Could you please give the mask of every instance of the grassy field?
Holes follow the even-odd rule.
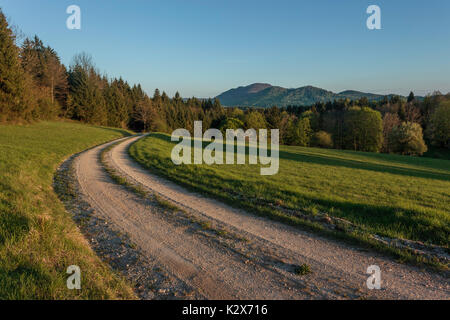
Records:
[[[136,160],[155,173],[161,174],[175,181],[233,204],[261,214],[294,224],[302,224],[301,220],[292,215],[286,215],[285,212],[292,211],[310,214],[326,213],[331,216],[344,218],[354,223],[367,232],[390,237],[421,241],[448,247],[450,234],[450,161],[436,159],[299,147],[280,146],[280,166],[278,174],[271,176],[260,176],[260,165],[185,165],[175,166],[170,159],[170,153],[173,146],[169,136],[162,134],[152,134],[131,146],[130,153]],[[281,210],[272,208],[277,205]]]
[[[133,292],[128,285],[94,254],[57,197],[52,188],[53,175],[58,165],[65,157],[90,147],[129,134],[124,130],[96,127],[70,122],[42,122],[37,124],[27,125],[0,125],[0,299],[73,299],[134,298]],[[68,290],[66,286],[66,270],[69,265],[78,265],[81,269],[81,290]]]

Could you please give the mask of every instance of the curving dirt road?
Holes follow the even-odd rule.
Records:
[[[252,215],[190,191],[160,177],[151,174],[142,168],[129,157],[127,150],[139,137],[131,137],[114,147],[108,154],[108,165],[123,177],[181,208],[179,212],[171,213],[150,201],[138,196],[125,187],[115,184],[99,162],[99,155],[110,143],[84,152],[75,161],[75,172],[81,191],[97,215],[127,235],[146,259],[153,261],[168,274],[169,287],[173,282],[173,290],[177,291],[176,284],[183,283],[183,292],[189,291],[190,297],[212,299],[350,299],[367,298],[390,299],[450,299],[450,282],[440,275],[426,272],[415,267],[399,264],[381,255],[355,248],[266,219]],[[381,268],[382,290],[368,290],[366,283],[368,276],[366,271],[369,265],[377,265]],[[296,267],[303,264],[310,266],[312,272],[305,275],[296,275]],[[189,296],[177,293],[182,298]]]

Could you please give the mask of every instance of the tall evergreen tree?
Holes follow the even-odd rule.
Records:
[[[131,113],[131,109],[128,108],[131,107],[131,101],[127,101],[127,100],[124,82],[120,80],[114,80],[106,90],[105,88],[105,97],[108,109],[107,122],[109,126],[126,128],[128,126],[129,116]]]
[[[0,8],[0,120],[6,121],[17,118],[25,118],[30,115],[26,113],[27,109],[24,105],[25,99],[25,76],[19,60],[19,50],[15,43],[15,37],[12,31],[9,27],[7,20]]]
[[[54,109],[52,113],[59,113],[59,106],[66,107],[68,83],[67,82],[67,74],[65,66],[61,63],[56,51],[48,46],[44,46],[43,42],[36,36],[32,40],[27,38],[23,43],[20,54],[23,68],[32,78],[39,91],[37,95],[41,96],[40,106],[45,103],[49,104],[49,108]],[[43,101],[43,97],[47,102]],[[52,110],[46,112],[52,112]]]
[[[104,97],[95,79],[87,73],[82,66],[76,66],[70,70],[69,77],[70,92],[68,104],[69,104],[69,114],[74,119],[89,123],[103,125],[107,124],[107,111]]]

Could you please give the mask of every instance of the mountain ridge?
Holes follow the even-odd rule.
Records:
[[[390,97],[394,94],[383,95],[352,90],[347,90],[337,93],[317,87],[309,85],[297,88],[286,88],[278,86],[274,86],[267,83],[254,83],[247,86],[242,86],[225,91],[217,96],[223,106],[258,107],[270,107],[274,105],[281,107],[290,105],[307,106],[319,102],[325,102],[348,98],[352,100],[359,99],[365,97],[370,101],[378,101],[382,99],[386,96]]]

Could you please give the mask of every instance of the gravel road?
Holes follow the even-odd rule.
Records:
[[[80,191],[94,211],[96,215],[129,237],[145,260],[152,261],[167,274],[166,287],[176,297],[184,298],[225,299],[450,299],[450,283],[445,277],[410,266],[397,263],[382,255],[357,248],[254,215],[188,190],[149,172],[133,161],[128,154],[128,147],[140,137],[131,137],[114,147],[107,155],[108,165],[124,178],[180,208],[180,210],[168,210],[132,192],[125,187],[114,183],[99,161],[101,151],[112,143],[100,146],[80,154],[74,161],[75,175]],[[368,276],[365,271],[371,265],[377,265],[381,268],[382,289],[368,290],[366,283]],[[304,264],[308,265],[312,272],[305,275],[296,274],[297,267]]]

